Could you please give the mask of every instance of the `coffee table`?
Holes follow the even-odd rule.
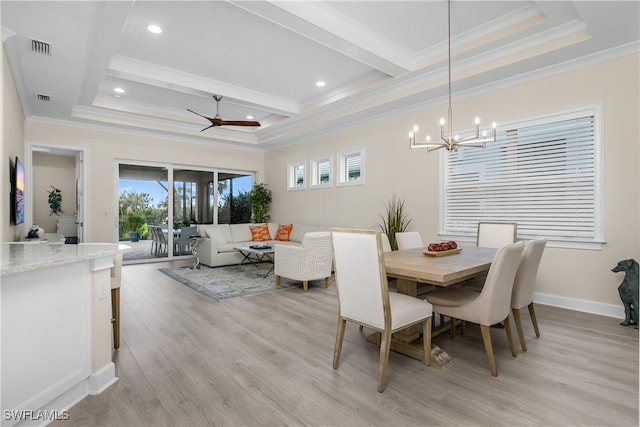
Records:
[[[243,246],[234,247],[234,249],[243,255],[243,259],[238,265],[242,265],[246,263],[251,263],[257,267],[257,264],[261,262],[268,262],[272,264],[270,270],[263,276],[266,277],[273,272],[274,266],[274,248],[270,245],[247,245]]]

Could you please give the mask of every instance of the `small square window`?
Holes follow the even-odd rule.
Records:
[[[305,161],[300,161],[296,162],[292,162],[288,164],[288,190],[292,191],[295,190],[304,190],[306,185],[305,180]]]
[[[331,154],[314,158],[310,160],[311,184],[311,188],[324,188],[332,186],[332,161]]]
[[[364,184],[364,149],[361,148],[338,153],[338,185],[360,185]]]

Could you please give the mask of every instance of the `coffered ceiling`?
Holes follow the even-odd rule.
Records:
[[[69,1],[0,1],[2,40],[27,120],[61,121],[119,128],[208,143],[269,149],[340,129],[442,102],[447,93],[447,1]],[[639,1],[456,1],[452,3],[452,77],[454,94],[477,92],[532,76],[638,51],[640,27]],[[213,93],[222,95],[219,114],[226,120],[246,120],[247,115],[260,122],[261,127],[216,127],[200,132],[211,123],[187,111],[187,107],[211,118],[217,113]],[[149,24],[160,26],[162,34],[148,32]],[[315,86],[318,81],[326,82],[324,87]]]

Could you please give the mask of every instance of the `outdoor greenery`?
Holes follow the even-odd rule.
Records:
[[[385,214],[380,216],[382,223],[378,224],[380,228],[388,237],[392,250],[397,250],[397,242],[395,237],[395,233],[400,232],[405,232],[411,221],[404,211],[404,199],[400,200],[394,193],[391,197],[387,202]]]
[[[218,210],[218,223],[246,223],[250,222],[251,218],[250,193],[245,191],[241,191],[236,195],[229,195],[226,197],[219,199]]]
[[[272,192],[268,189],[265,183],[254,184],[254,186],[249,194],[249,198],[251,209],[251,220],[255,223],[261,223],[268,222],[270,218],[270,210],[272,199]]]
[[[119,230],[120,240],[125,240],[129,239],[128,233],[133,232],[138,232],[143,240],[149,236],[148,224],[161,224],[166,218],[168,213],[166,201],[158,206],[153,206],[149,194],[145,193],[130,193],[126,191],[119,196]]]

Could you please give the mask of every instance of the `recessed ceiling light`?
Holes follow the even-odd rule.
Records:
[[[163,32],[162,28],[157,25],[153,24],[152,24],[147,27],[147,28],[149,32],[156,34],[160,34]]]
[[[115,92],[119,94],[121,94],[125,92],[125,90],[124,89],[120,87],[116,87],[115,89],[114,87],[114,92]]]
[[[255,119],[254,118],[252,115],[248,115],[247,114],[246,119],[251,120]]]
[[[323,81],[317,81],[316,84],[317,87],[322,87],[326,86],[326,83]]]

